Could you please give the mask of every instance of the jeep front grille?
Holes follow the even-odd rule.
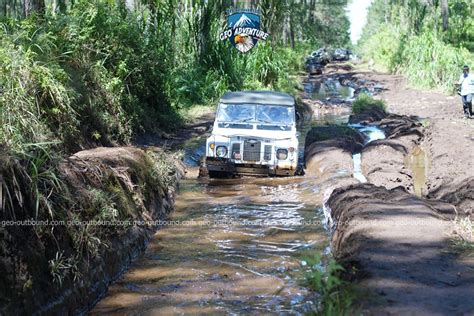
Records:
[[[261,143],[260,141],[252,140],[246,140],[244,141],[243,160],[246,161],[260,161],[261,147]]]
[[[231,157],[235,159],[235,154],[238,153],[240,154],[240,147],[241,147],[240,143],[233,143],[232,146],[232,155]]]
[[[267,161],[271,160],[272,146],[273,145],[265,145],[264,148],[264,160]]]

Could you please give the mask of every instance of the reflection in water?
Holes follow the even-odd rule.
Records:
[[[366,183],[367,181],[366,177],[363,174],[361,166],[361,153],[356,153],[358,154],[353,154],[353,177],[362,183]]]
[[[349,124],[348,126],[352,128],[356,129],[363,133],[367,136],[367,141],[366,139],[365,144],[367,144],[371,142],[376,140],[385,139],[385,133],[380,129],[374,126],[365,125],[359,124]],[[361,153],[353,154],[353,166],[354,170],[352,176],[362,183],[366,183],[367,181],[366,177],[363,174],[361,166]]]
[[[329,101],[327,100],[336,99],[344,101],[349,101],[353,100],[354,96],[355,89],[349,85],[343,84],[338,80],[330,78],[326,78],[325,80],[321,81],[318,80],[306,82],[304,84],[304,88],[307,96],[314,100]]]
[[[365,144],[367,144],[373,141],[378,140],[384,139],[386,138],[385,134],[382,130],[375,126],[366,125],[358,124],[349,124],[348,126],[352,128],[356,129],[366,135],[367,137]]]
[[[405,156],[405,165],[411,170],[413,179],[414,191],[416,195],[421,197],[423,193],[423,189],[425,185],[427,174],[427,158],[426,154],[420,146],[416,146],[409,155]]]

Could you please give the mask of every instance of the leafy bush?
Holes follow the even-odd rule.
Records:
[[[382,100],[376,99],[366,94],[362,93],[361,93],[355,101],[353,102],[352,107],[352,112],[356,114],[358,114],[366,110],[373,108],[379,108],[383,110],[384,111],[386,111],[386,103]]]

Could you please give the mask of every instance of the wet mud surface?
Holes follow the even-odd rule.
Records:
[[[180,192],[176,201],[176,210],[165,226],[156,233],[144,256],[135,261],[132,267],[120,280],[110,287],[107,296],[92,310],[92,314],[110,313],[115,314],[209,313],[214,314],[245,313],[286,313],[305,314],[313,309],[314,294],[301,285],[302,275],[301,257],[309,251],[325,252],[328,245],[328,237],[322,207],[325,196],[324,189],[336,183],[339,174],[324,177],[264,178],[254,178],[206,180],[189,179],[182,182]]]

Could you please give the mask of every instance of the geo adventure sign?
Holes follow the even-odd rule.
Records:
[[[261,25],[259,11],[250,9],[246,9],[244,10],[228,10],[227,23],[227,29],[220,33],[220,40],[224,40],[229,39],[230,42],[239,52],[246,53],[256,45],[259,40],[265,40],[268,38],[269,34],[259,29]]]

